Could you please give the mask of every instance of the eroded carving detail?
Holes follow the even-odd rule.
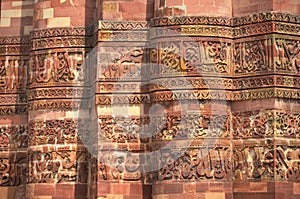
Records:
[[[3,90],[8,90],[25,89],[26,85],[27,78],[27,74],[28,60],[24,59],[20,59],[20,57],[8,56],[6,56],[5,59],[0,59],[0,91]]]
[[[57,120],[35,121],[29,123],[29,142],[30,146],[46,144],[71,144],[78,143],[80,138],[84,139],[88,139],[88,136],[84,138],[79,137],[85,135],[82,133],[78,136],[78,128],[79,128],[88,132],[90,121],[86,119],[76,120],[66,118],[62,120],[58,119]],[[86,135],[89,135],[87,132]],[[80,122],[80,127],[79,125]],[[84,140],[87,141],[89,140]]]
[[[27,126],[25,125],[18,125],[16,126],[0,126],[0,148],[3,148],[4,150],[8,149],[12,150],[13,149],[27,148],[28,146],[28,137]]]
[[[268,56],[271,56],[266,54],[270,51],[266,45],[266,41],[250,41],[252,42],[235,43],[234,51],[233,55],[235,67],[234,71],[239,74],[243,73],[264,72],[271,71],[271,66],[269,61],[268,60],[268,59],[272,58]]]
[[[124,79],[131,78],[139,78],[141,75],[141,64],[143,60],[143,57],[144,53],[143,49],[136,48],[132,49],[128,49],[124,48],[126,49],[118,49],[120,50],[124,50],[119,54],[114,54],[113,56],[112,52],[106,52],[107,57],[103,56],[99,59],[102,59],[105,64],[101,65],[101,71],[103,71],[102,75],[99,77],[112,78],[121,78],[123,77]]]
[[[141,179],[142,177],[142,172],[141,159],[139,158],[143,157],[137,153],[124,152],[120,151],[102,151],[99,156],[98,169],[98,180],[122,180],[120,179],[131,181],[136,181]]]
[[[89,156],[88,152],[84,151],[77,151],[65,150],[63,146],[61,151],[58,147],[58,151],[49,151],[45,152],[39,151],[33,151],[28,154],[29,165],[28,172],[29,170],[28,183],[57,183],[72,182],[76,182],[87,183],[87,168],[88,164],[87,160]]]
[[[268,179],[285,180],[298,181],[300,177],[299,172],[299,155],[300,149],[296,146],[276,145],[272,145],[272,140],[268,145],[262,146],[243,146],[245,147],[238,146],[234,148],[233,153],[233,165],[234,176],[235,180],[245,180],[258,178],[261,179]]]
[[[299,73],[300,69],[300,45],[299,41],[295,40],[291,40],[283,39],[277,38],[279,39],[275,39],[276,49],[275,64],[277,72],[278,71],[283,71],[295,73]]]
[[[55,82],[59,83],[79,81],[82,80],[83,73],[87,72],[83,67],[84,53],[74,53],[66,51],[64,52],[58,52],[46,54],[38,54],[33,56],[31,62],[29,73],[30,73],[30,83],[44,83]]]
[[[190,149],[183,153],[179,158],[174,158],[179,156],[175,153],[181,153],[181,151],[171,150],[173,151],[162,151],[159,163],[161,165],[161,169],[159,170],[158,177],[159,180],[186,180],[191,179],[202,180],[211,179],[226,180],[230,180],[232,176],[231,153],[229,147],[222,147],[220,148],[208,148],[194,149]]]
[[[28,164],[27,159],[27,155],[24,153],[12,153],[8,154],[2,153],[0,159],[0,185],[3,186],[12,186],[25,185],[27,181],[27,166]]]

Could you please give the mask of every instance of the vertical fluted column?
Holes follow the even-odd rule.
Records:
[[[0,175],[0,187],[1,197],[6,198],[24,198],[26,189],[27,163],[27,144],[28,138],[26,84],[27,68],[29,64],[29,44],[28,37],[32,27],[33,1],[1,1],[0,32],[0,160],[1,164]]]
[[[151,24],[150,35],[151,52],[150,57],[150,97],[152,106],[160,107],[153,116],[156,129],[153,135],[152,146],[157,153],[157,175],[153,183],[153,197],[158,198],[168,197],[207,198],[232,198],[232,158],[230,120],[230,93],[227,89],[231,89],[231,61],[232,37],[230,25],[231,3],[224,5],[224,10],[219,10],[222,1],[159,1],[159,7],[155,7],[158,18],[153,19]]]
[[[99,138],[98,147],[99,151],[98,162],[98,197],[138,198],[151,198],[151,185],[148,179],[148,175],[145,171],[145,159],[144,154],[148,150],[150,137],[144,134],[144,129],[148,121],[148,115],[146,110],[149,103],[147,68],[147,50],[147,20],[153,16],[153,2],[144,0],[140,1],[136,0],[128,1],[100,1],[99,10],[99,18],[97,51],[98,55],[97,66],[96,99],[99,128]]]
[[[91,32],[87,27],[91,24],[95,6],[94,1],[86,0],[69,0],[63,1],[59,0],[49,1],[40,0],[35,2],[34,7],[34,29],[31,33],[31,47],[28,86],[29,128],[29,141],[28,154],[29,160],[27,194],[27,198],[44,196],[50,197],[85,198],[89,197],[88,185],[89,181],[89,163],[90,155],[85,145],[89,136],[88,137],[90,123],[89,112],[89,103],[84,101],[88,99],[89,95],[86,91],[86,87],[88,83],[88,65],[85,60],[91,45]],[[85,129],[84,133],[81,129]]]
[[[297,63],[299,59],[299,34],[294,29],[299,22],[295,14],[299,14],[299,3],[295,1],[283,1],[271,0],[260,2],[250,1],[246,3],[233,0],[233,25],[240,28],[234,28],[235,39],[232,56],[234,84],[235,89],[233,101],[231,105],[232,115],[234,178],[234,197],[239,199],[247,197],[264,198],[287,198],[298,197],[299,176],[294,174],[299,170],[295,163],[300,160],[295,155],[299,149],[298,136],[298,130],[299,121],[295,118],[299,116],[297,95],[299,88],[297,83],[299,70]]]

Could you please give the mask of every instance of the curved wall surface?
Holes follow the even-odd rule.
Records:
[[[291,199],[300,197],[300,155],[300,102],[300,3],[296,0],[237,1],[233,0],[118,0],[25,0],[21,1],[1,0],[0,12],[0,198],[54,198],[114,198],[123,199],[146,198],[162,199],[181,198],[228,199],[256,198],[261,199]]]

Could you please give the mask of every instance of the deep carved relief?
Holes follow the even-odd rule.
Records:
[[[141,75],[141,65],[143,61],[144,51],[143,49],[137,48],[132,48],[134,49],[128,48],[120,48],[118,49],[113,49],[117,51],[108,52],[104,52],[104,55],[101,55],[100,59],[101,63],[105,63],[106,64],[101,64],[100,69],[104,73],[99,77],[110,78],[125,78],[123,79],[132,78],[139,78]],[[115,53],[118,52],[119,50],[119,53]]]
[[[143,171],[142,170],[141,161],[140,157],[143,157],[137,153],[133,153],[121,151],[103,151],[99,154],[98,171],[98,180],[117,180],[136,181],[141,180]]]
[[[299,114],[281,110],[267,110],[263,111],[252,111],[240,113],[233,113],[232,117],[233,131],[233,139],[248,138],[275,138],[273,137],[282,138],[297,138],[300,136],[299,132],[300,128],[300,116]]]
[[[276,49],[275,63],[276,69],[277,71],[281,71],[295,73],[299,73],[300,69],[300,45],[299,41],[295,40],[291,40],[283,39],[277,38],[279,39],[275,39]]]
[[[260,41],[252,41],[239,43],[235,43],[234,52],[233,51],[233,56],[235,67],[234,72],[238,74],[244,74],[256,72],[266,72],[271,71],[272,67],[271,62],[269,59],[271,59],[271,57],[269,53],[269,49],[267,45],[267,41],[262,41],[258,40]]]
[[[27,148],[28,146],[28,137],[27,126],[23,125],[18,125],[16,126],[0,126],[0,148],[3,148],[3,150],[14,149]]]
[[[186,72],[199,74],[204,73],[209,73],[228,74],[230,70],[229,67],[230,45],[229,43],[223,42],[207,41],[181,42],[170,42],[162,43],[150,51],[150,60],[152,64],[151,71],[151,75],[160,75],[166,73]]]
[[[0,185],[3,186],[12,186],[25,185],[27,182],[27,167],[28,163],[27,156],[25,153],[14,153],[8,154],[2,153],[0,159]]]
[[[48,152],[37,151],[29,152],[28,156],[29,164],[28,173],[29,171],[28,183],[57,183],[74,182],[87,183],[87,166],[88,164],[87,159],[90,157],[86,151],[81,151],[75,152],[77,151],[65,150],[62,146],[62,150],[58,149],[57,151],[46,151]]]
[[[245,147],[238,146],[234,148],[233,153],[233,168],[234,176],[235,180],[262,179],[272,179],[281,180],[298,181],[300,177],[299,172],[299,147],[294,146],[278,145],[272,145],[272,140],[268,145],[262,146],[243,146]]]
[[[78,142],[79,140],[79,136],[81,136],[84,134],[78,135],[78,128],[83,129],[88,132],[89,126],[89,121],[87,120],[81,119],[81,121],[65,118],[67,119],[59,120],[60,119],[54,120],[38,121],[30,122],[29,125],[29,142],[30,146],[46,144],[73,144]],[[80,128],[79,125],[79,121],[80,123]]]
[[[54,82],[59,83],[79,81],[84,77],[85,69],[83,68],[84,54],[82,53],[74,53],[66,51],[64,52],[58,52],[46,54],[39,54],[32,56],[31,61],[30,69],[29,71],[30,75],[29,79],[31,83],[47,83]]]
[[[25,89],[26,85],[27,78],[27,74],[28,60],[13,56],[7,56],[1,59],[0,57],[0,91],[3,90],[8,90]]]
[[[99,139],[103,139],[112,142],[122,143],[139,142],[140,138],[151,138],[158,141],[162,140],[183,139],[198,139],[211,137],[216,138],[230,137],[229,126],[229,117],[225,115],[200,115],[195,114],[193,115],[177,115],[159,116],[133,117],[129,118],[121,117],[113,117],[109,116],[105,117],[101,116],[99,118]]]
[[[161,155],[159,163],[161,165],[160,169],[158,173],[158,180],[187,180],[191,179],[202,180],[207,180],[211,179],[220,180],[230,180],[232,176],[231,153],[229,147],[212,148],[208,147],[209,148],[193,149],[189,149],[184,152],[175,150],[171,151],[161,151]],[[182,153],[179,158],[177,153]]]

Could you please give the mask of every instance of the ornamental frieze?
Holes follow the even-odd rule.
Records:
[[[211,25],[230,26],[231,24],[231,22],[229,18],[222,17],[218,17],[198,16],[182,16],[176,17],[177,16],[170,18],[156,18],[152,19],[150,25],[155,27],[158,26],[165,26],[184,25]]]
[[[100,55],[100,63],[101,63],[99,67],[100,73],[98,78],[105,78],[111,80],[115,79],[121,81],[128,79],[134,80],[135,79],[140,79],[141,75],[142,66],[144,55],[144,48],[128,47],[120,47],[112,48],[106,49],[108,48],[101,48],[101,51],[107,51],[102,55]]]
[[[23,115],[27,114],[28,109],[27,104],[25,105],[20,105],[10,106],[12,105],[6,106],[0,106],[0,115],[2,116],[6,116],[4,117],[17,114],[25,114]]]
[[[144,21],[109,21],[101,20],[100,22],[99,20],[98,29],[101,30],[138,30],[145,29],[148,27],[148,23]]]
[[[274,69],[272,69],[271,51],[271,45],[272,43],[270,39],[268,40],[249,41],[236,43],[234,45],[233,52],[234,72],[237,74],[242,74],[262,72],[267,73],[265,72],[270,72]]]
[[[29,48],[29,38],[25,36],[20,37],[14,36],[16,37],[11,36],[13,37],[0,37],[0,55],[12,55],[10,56],[19,55],[28,55],[30,49]]]
[[[54,37],[56,38],[50,37],[52,38],[44,38],[32,40],[31,47],[32,50],[40,50],[50,48],[61,48],[78,47],[82,47],[91,45],[88,40],[84,37]]]
[[[134,94],[107,94],[103,95],[97,94],[96,99],[96,104],[99,105],[103,105],[122,104],[145,104],[150,103],[150,99],[149,94],[136,94],[132,93]]]
[[[79,139],[88,139],[81,137],[85,134],[81,133],[80,135],[78,134],[79,128],[81,130],[85,129],[85,132],[88,132],[88,127],[90,124],[88,119],[82,119],[78,120],[65,118],[65,119],[48,120],[44,121],[37,121],[39,120],[29,122],[29,131],[28,129],[29,145],[31,146],[49,144],[74,144],[79,142]],[[87,142],[89,140],[84,140]]]
[[[69,87],[61,88],[57,87],[59,88],[38,88],[30,90],[27,92],[28,100],[41,99],[60,98],[83,98],[87,98],[91,97],[93,93],[92,92],[89,88],[90,87],[83,88]],[[1,95],[0,98],[1,100]]]
[[[138,142],[142,139],[146,138],[150,138],[154,141],[159,141],[163,140],[168,141],[174,139],[184,139],[182,140],[191,139],[216,138],[227,138],[230,136],[229,127],[230,129],[229,116],[227,115],[215,115],[201,114],[173,115],[171,114],[165,117],[161,116],[147,116],[124,118],[126,117],[99,117],[99,139],[111,142],[122,143]]]
[[[142,159],[140,157],[144,155],[140,155],[137,153],[125,153],[121,151],[120,152],[116,151],[112,152],[108,151],[102,151],[99,153],[98,174],[98,179],[99,181],[106,180],[114,180],[135,181],[139,181],[142,177],[143,172],[144,174],[143,167],[146,166],[141,164]]]
[[[262,13],[257,13],[250,15],[240,17],[236,17],[232,19],[233,21],[233,25],[236,26],[244,25],[248,24],[264,22],[269,21],[275,21],[293,23],[299,23],[300,21],[300,17],[297,15],[293,15],[288,13],[276,12],[260,12]]]
[[[293,139],[300,137],[299,131],[300,129],[300,115],[297,113],[288,111],[280,110],[268,110],[264,111],[252,111],[237,113],[232,113],[233,135],[233,139],[266,138],[280,138]]]
[[[121,31],[106,31],[102,30],[98,32],[98,42],[111,42],[109,41],[116,42],[126,42],[130,41],[137,42],[135,41],[144,42],[142,41],[146,42],[148,38],[147,35],[147,31],[125,31],[127,32]]]
[[[82,100],[76,99],[72,99],[74,100],[68,99],[59,100],[52,99],[50,100],[37,100],[29,101],[28,104],[28,109],[29,111],[42,110],[48,109],[51,110],[70,110],[87,109],[91,106],[89,100],[81,99]],[[1,108],[0,110],[0,115],[1,113]]]
[[[31,32],[30,35],[30,39],[37,39],[45,37],[51,37],[70,36],[81,36],[90,35],[91,33],[91,29],[87,28],[83,28],[78,27],[74,28],[52,28],[37,30]]]
[[[234,179],[237,181],[241,180],[258,179],[273,179],[280,180],[299,181],[299,169],[298,165],[299,159],[299,147],[297,146],[274,145],[270,144],[260,145],[262,146],[239,146],[241,145],[234,146],[233,155],[233,167]]]
[[[230,71],[229,63],[230,49],[230,44],[226,42],[214,41],[207,41],[201,40],[199,41],[175,41],[163,42],[156,44],[156,47],[150,51],[150,58],[151,66],[150,71],[151,77],[161,76],[165,76],[167,74],[187,72],[190,74],[194,73],[200,75],[203,73],[207,73],[228,74]]]
[[[183,152],[174,150],[165,151],[161,151],[161,156],[159,162],[161,168],[158,172],[158,181],[173,180],[226,180],[224,181],[231,180],[233,175],[232,172],[232,165],[231,158],[232,152],[229,146],[225,147],[213,147],[188,150]],[[177,153],[182,153],[179,158]]]

